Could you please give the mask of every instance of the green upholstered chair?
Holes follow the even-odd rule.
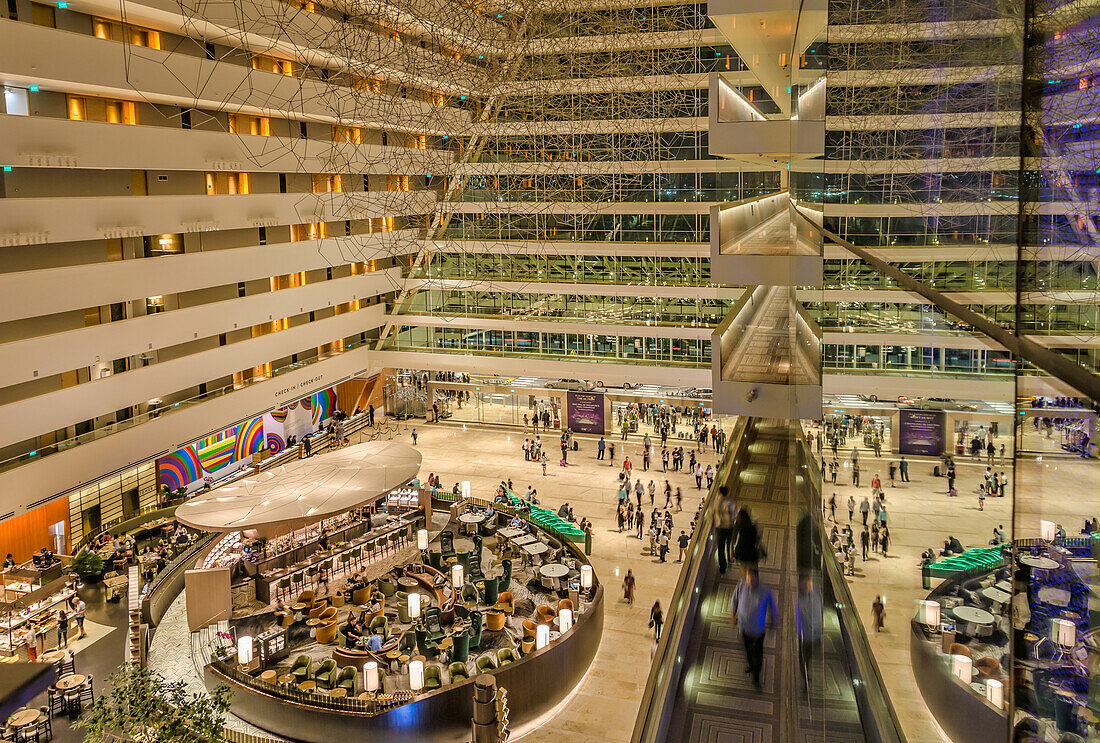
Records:
[[[518,659],[513,648],[509,647],[505,647],[497,649],[497,659],[500,666],[502,666],[515,661]]]
[[[397,587],[395,583],[387,576],[379,580],[379,590],[387,597],[392,596],[396,593]]]
[[[331,659],[327,659],[320,664],[314,674],[314,678],[318,688],[331,689],[335,685],[336,677],[338,671],[336,661]]]
[[[357,675],[357,669],[353,666],[348,666],[340,669],[335,681],[334,688],[346,688],[349,696],[352,696],[356,689]]]
[[[479,673],[486,673],[497,669],[499,666],[496,656],[490,651],[477,657],[475,665]]]
[[[431,606],[424,613],[424,623],[428,633],[429,638],[435,641],[443,638],[446,634],[441,622],[441,611],[439,607]]]
[[[369,627],[370,634],[380,634],[384,640],[388,637],[388,618],[384,616],[378,616],[371,620]]]
[[[397,649],[403,652],[411,653],[416,647],[416,636],[414,631],[406,631],[401,636],[398,642]]]
[[[421,626],[417,626],[414,631],[416,641],[416,645],[418,652],[426,657],[435,657],[438,653],[438,644],[430,638],[426,629]]]
[[[404,624],[411,624],[412,620],[407,603],[398,605],[398,621]]]
[[[484,579],[484,589],[482,599],[482,603],[488,606],[492,606],[497,602],[499,595],[499,579],[494,577],[488,577]]]
[[[453,645],[452,648],[452,661],[460,662],[464,663],[468,660],[470,643],[470,635],[466,631],[452,636]]]
[[[452,531],[445,530],[440,533],[441,560],[445,560],[450,557],[455,555],[454,542],[454,535]]]
[[[500,591],[505,591],[509,590],[512,577],[512,560],[504,560],[501,564],[503,571],[503,576],[498,579],[498,587]]]
[[[480,646],[483,626],[483,617],[480,611],[470,611],[468,618],[470,625],[470,635],[469,648],[476,648]]]
[[[433,690],[442,687],[442,674],[441,667],[437,665],[431,664],[424,667],[424,690]]]
[[[465,662],[452,662],[448,668],[450,683],[454,684],[469,679],[469,674]]]
[[[478,603],[480,597],[476,588],[472,582],[466,582],[463,586],[460,592],[460,600],[464,603]]]
[[[290,669],[290,673],[295,676],[295,681],[299,683],[310,678],[312,670],[312,662],[309,655],[298,655]]]
[[[428,558],[428,563],[432,568],[442,571],[442,557],[440,552],[430,550],[427,552]]]

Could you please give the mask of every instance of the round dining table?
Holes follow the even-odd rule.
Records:
[[[63,692],[68,691],[83,685],[86,681],[86,677],[81,674],[70,674],[59,679],[56,683],[56,688]]]
[[[1040,556],[1026,555],[1018,559],[1021,564],[1038,570],[1049,570],[1057,568],[1060,564],[1056,561],[1052,559]]]
[[[60,662],[66,658],[66,653],[62,650],[52,650],[38,656],[39,662],[52,664]]]
[[[12,727],[16,729],[26,727],[35,723],[41,712],[37,709],[32,709],[28,708],[16,712],[9,717],[7,722]]]
[[[565,577],[568,573],[568,569],[565,565],[558,563],[548,563],[541,566],[539,570],[541,576],[548,579],[559,579]]]
[[[994,620],[993,615],[989,612],[975,607],[967,606],[960,606],[953,609],[953,613],[956,618],[961,621],[981,626],[987,626],[992,624]]]
[[[1011,598],[1011,594],[996,587],[988,587],[982,590],[981,595],[996,604],[1006,604]]]

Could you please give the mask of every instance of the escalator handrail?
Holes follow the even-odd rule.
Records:
[[[755,419],[741,416],[735,425],[718,468],[714,482],[704,501],[704,508],[688,547],[687,554],[666,613],[666,619],[662,636],[655,653],[631,740],[635,743],[653,743],[664,740],[664,734],[677,691],[682,669],[685,645],[690,635],[689,620],[695,616],[698,603],[702,598],[701,582],[705,575],[705,559],[710,556],[709,544],[713,535],[715,496],[719,487],[731,480],[736,468],[748,458],[745,448],[749,442],[748,434]]]

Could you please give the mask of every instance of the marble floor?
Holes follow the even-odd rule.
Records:
[[[511,478],[516,492],[522,493],[530,483],[536,489],[544,507],[556,508],[563,502],[568,502],[578,518],[587,517],[594,522],[592,562],[607,591],[604,636],[589,674],[576,693],[557,715],[523,739],[529,742],[568,740],[574,743],[605,743],[630,739],[650,667],[651,654],[655,646],[652,630],[647,627],[651,605],[658,600],[667,608],[680,569],[673,550],[665,564],[643,552],[643,543],[626,531],[619,533],[615,521],[619,466],[623,456],[623,442],[616,436],[616,467],[596,460],[596,438],[578,436],[580,451],[570,453],[568,467],[551,466],[544,477],[539,466],[523,460],[522,450],[523,434],[458,423],[425,424],[417,420],[418,446],[424,456],[422,474],[439,474],[444,484],[470,479],[474,495],[491,498],[499,481]],[[683,472],[662,474],[659,466],[648,473],[641,472],[641,436],[631,435],[624,448],[635,464],[634,473],[647,484],[651,476],[658,488],[657,506],[663,506],[662,492],[665,477],[683,492],[683,512],[673,514],[675,529],[687,529],[705,490],[696,490],[694,478]],[[637,580],[637,601],[629,606],[622,598],[621,582],[627,570],[632,570]],[[718,462],[713,452],[702,455],[703,464]],[[550,443],[556,443],[556,435],[550,433]],[[401,440],[412,442],[408,433]]]

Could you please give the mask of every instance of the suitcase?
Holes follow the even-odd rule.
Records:
[[[935,465],[933,471],[933,476],[938,477],[942,476],[941,471],[941,469],[939,465]]]
[[[572,450],[575,451],[579,451],[579,444],[577,441],[573,441],[572,444]]]

